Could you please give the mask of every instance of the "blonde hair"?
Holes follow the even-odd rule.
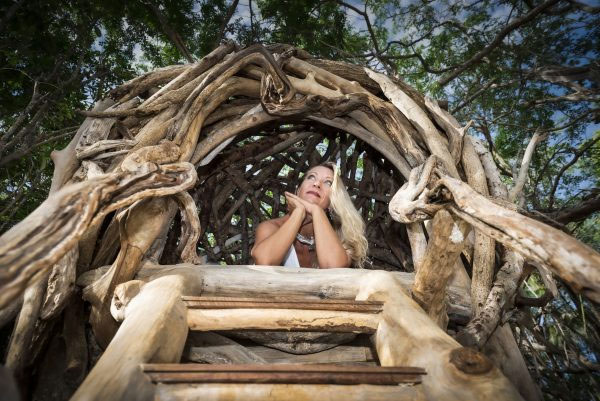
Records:
[[[339,170],[336,164],[331,162],[328,162],[318,165],[333,170],[334,174],[330,195],[330,206],[333,216],[333,224],[341,240],[344,247],[348,252],[352,260],[352,264],[357,267],[362,268],[367,258],[368,242],[365,236],[365,224],[360,214],[355,207],[340,176]]]

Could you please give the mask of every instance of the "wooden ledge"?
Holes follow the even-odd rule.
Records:
[[[341,311],[365,313],[381,313],[383,309],[383,302],[373,301],[362,301],[338,299],[330,299],[316,300],[313,298],[291,297],[279,298],[248,298],[226,297],[209,297],[183,296],[182,299],[188,308],[193,309],[282,309],[315,310]]]
[[[421,375],[427,374],[424,369],[415,367],[388,367],[292,364],[278,365],[216,365],[194,364],[142,364],[142,369],[154,383],[260,383],[283,384],[336,384],[340,385],[357,384],[388,385],[397,385],[403,383],[421,383]]]

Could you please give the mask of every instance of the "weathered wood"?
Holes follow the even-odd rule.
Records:
[[[47,275],[41,280],[27,288],[23,296],[23,305],[20,311],[11,336],[5,363],[16,375],[20,376],[25,368],[31,363],[30,352],[35,329],[39,316],[47,283]]]
[[[505,310],[511,308],[514,304],[514,300],[519,284],[519,280],[523,271],[524,258],[519,254],[513,251],[506,251],[505,260],[503,265],[499,271],[493,286],[484,304],[480,310],[464,329],[458,333],[457,339],[462,345],[478,349],[482,349],[498,325]]]
[[[240,298],[218,297],[200,297],[184,296],[183,301],[189,309],[287,309],[310,310],[319,310],[340,311],[370,313],[380,313],[384,305],[379,302],[346,300],[339,300],[333,299],[316,301],[312,299],[300,298]]]
[[[105,347],[116,331],[117,327],[116,323],[110,314],[110,308],[116,286],[133,278],[137,271],[144,255],[149,249],[162,230],[167,221],[172,215],[169,211],[169,203],[173,201],[165,197],[160,198],[148,199],[136,204],[119,215],[120,228],[121,248],[116,260],[111,267],[100,279],[84,289],[84,299],[92,304],[92,309],[90,319],[97,340],[101,346]]]
[[[23,303],[23,297],[21,296],[14,300],[8,305],[4,308],[0,310],[0,329],[4,327],[4,326],[15,318],[19,312]]]
[[[407,94],[398,86],[393,83],[390,78],[382,74],[365,69],[370,78],[377,82],[386,96],[396,108],[406,116],[416,128],[421,137],[427,145],[432,155],[439,157],[448,173],[452,176],[458,178],[459,176],[454,160],[449,150],[446,138],[443,138],[438,130],[422,108]]]
[[[207,364],[255,364],[266,363],[266,361],[251,350],[224,336],[211,332],[189,332],[187,342],[181,359],[193,362]]]
[[[480,311],[483,306],[491,288],[494,275],[495,249],[495,241],[487,236],[479,230],[475,229],[474,236],[474,243],[472,263],[472,271],[471,298],[475,314]],[[462,156],[462,164],[466,174],[469,185],[475,190],[484,196],[488,196],[489,192],[485,172],[478,156],[471,141],[464,141]]]
[[[240,292],[247,295],[248,288],[261,294],[277,295],[292,291],[305,295],[324,293],[319,289],[325,283],[338,287],[336,291],[327,293],[331,298],[349,298],[354,294],[357,299],[381,301],[385,302],[383,318],[379,323],[375,337],[378,355],[383,366],[417,365],[425,368],[428,373],[423,379],[424,391],[434,399],[485,399],[493,395],[496,399],[519,399],[518,395],[501,373],[491,365],[490,369],[476,374],[465,372],[466,366],[461,358],[451,361],[450,357],[461,356],[458,343],[442,331],[404,292],[398,275],[383,272],[346,269],[316,270],[275,267],[237,267],[232,269],[219,267],[191,267],[155,268],[139,272],[157,278],[145,285],[140,293],[125,308],[125,321],[101,360],[86,381],[93,377],[97,379],[101,370],[106,384],[116,372],[107,372],[108,366],[104,359],[116,358],[112,345],[120,343],[119,352],[124,353],[123,343],[135,343],[140,348],[155,350],[163,337],[157,336],[154,340],[140,341],[142,332],[151,333],[155,331],[138,325],[149,318],[156,307],[159,292],[148,292],[147,288],[157,286],[161,280],[178,280],[187,287],[167,294],[180,296],[182,291],[188,294],[200,293],[209,294],[216,290],[220,293]],[[169,325],[163,322],[157,333],[164,333]],[[132,320],[138,323],[132,336]],[[291,289],[293,282],[304,283]],[[137,355],[136,351],[128,350],[128,355]],[[133,360],[138,361],[143,358],[133,356]],[[244,271],[251,273],[242,278]],[[359,314],[373,317],[379,315]],[[108,388],[104,395],[111,394]],[[230,315],[233,310],[226,310]],[[272,316],[276,321],[279,316]],[[121,334],[129,331],[129,335]],[[162,319],[166,318],[163,312]]]
[[[547,134],[542,136],[539,131],[536,130],[527,146],[521,162],[521,164],[518,175],[515,181],[512,189],[510,190],[508,200],[514,202],[518,198],[522,191],[525,185],[525,183],[528,177],[529,165],[532,159],[535,148],[539,142],[544,140],[547,138]],[[522,207],[523,204],[520,201],[519,203]]]
[[[78,297],[73,297],[72,302],[66,307],[63,321],[62,334],[65,344],[65,363],[64,378],[65,380],[78,385],[82,382],[88,370],[88,355],[87,342],[85,334],[85,321],[84,304],[82,299]]]
[[[43,304],[40,313],[40,318],[46,320],[56,316],[61,313],[75,290],[76,266],[79,254],[79,250],[76,245],[64,255],[53,267],[48,279],[48,286],[46,290]]]
[[[230,265],[225,268],[212,265],[196,265],[182,264],[170,266],[160,266],[148,264],[143,266],[135,278],[146,282],[154,277],[177,271],[181,271],[191,275],[196,280],[202,280],[203,296],[260,297],[265,297],[265,288],[275,297],[311,297],[315,300],[326,299],[346,299],[353,300],[356,296],[360,282],[371,272],[367,270],[355,269],[334,269],[318,270],[286,267],[250,266],[238,266]],[[447,290],[449,315],[455,318],[470,319],[471,315],[469,294],[461,287],[450,286]],[[389,273],[402,283],[404,289],[409,291],[414,281],[414,273],[400,272]],[[95,277],[97,272],[91,271],[81,277],[80,282],[84,283],[89,281],[87,277]],[[272,284],[273,276],[277,277],[278,284]]]
[[[102,356],[74,395],[71,400],[145,400],[152,399],[154,389],[139,369],[139,365],[150,361],[167,363],[178,362],[181,356],[187,334],[186,311],[181,299],[182,292],[195,292],[200,290],[196,283],[186,279],[185,276],[171,276],[158,278],[145,286],[138,296],[131,301],[126,312],[126,318]]]
[[[301,355],[292,354],[268,347],[260,346],[249,346],[248,350],[263,359],[268,363],[275,364],[300,363],[307,364],[338,363],[375,363],[376,357],[373,353],[370,347],[364,346],[340,345],[333,348],[318,352],[309,354],[299,354]]]
[[[379,323],[379,318],[378,314],[353,312],[318,310],[282,309],[189,309],[187,315],[188,325],[191,330],[205,331],[222,330],[286,330],[340,332],[365,333],[374,333]]]
[[[315,400],[342,401],[426,401],[425,397],[419,385],[406,387],[396,386],[355,385],[320,385],[298,384],[230,384],[157,384],[156,401],[172,401],[179,400],[194,401],[217,400],[226,399],[232,401],[311,401]]]
[[[396,366],[409,365],[423,367],[427,372],[422,383],[427,398],[433,400],[463,400],[467,399],[480,400],[494,399],[499,400],[518,400],[522,398],[500,371],[496,368],[481,354],[475,353],[472,357],[470,352],[462,347],[435,324],[402,289],[400,284],[394,276],[386,272],[373,272],[361,282],[361,288],[356,299],[371,300],[380,300],[385,302],[384,312],[377,332],[373,337],[379,360],[382,366]]]
[[[128,140],[107,140],[109,134],[112,127],[116,122],[116,118],[94,118],[90,120],[84,132],[80,136],[75,148],[75,152],[77,159],[81,160],[95,155],[107,149],[111,149],[115,147],[124,146],[131,146],[135,144]],[[119,110],[128,110],[136,107],[140,102],[138,98],[134,98],[125,102],[113,105],[103,110],[94,109],[93,111],[113,112]]]
[[[462,249],[469,227],[463,222],[455,222],[450,213],[444,210],[439,210],[433,218],[431,233],[424,258],[415,276],[415,280],[411,292],[413,298],[442,329],[446,329],[448,318],[446,310],[446,289],[449,279],[454,273],[456,263]]]
[[[185,163],[157,166],[149,166],[134,173],[126,172],[109,174],[63,188],[51,196],[24,220],[12,228],[0,237],[0,309],[16,297],[30,284],[38,280],[47,273],[51,266],[63,257],[66,252],[73,247],[89,227],[94,225],[110,212],[150,196],[169,195],[191,187],[195,182],[197,176],[192,164]]]
[[[53,162],[55,166],[53,174],[51,187],[49,193],[52,194],[65,185],[75,172],[79,166],[79,161],[76,157],[76,148],[81,138],[86,134],[87,130],[91,128],[94,118],[86,118],[78,130],[74,137],[64,149],[52,151],[51,156]],[[103,111],[112,106],[115,102],[110,99],[106,99],[97,102],[93,109],[95,111]]]
[[[175,195],[175,198],[178,202],[181,213],[182,233],[179,240],[180,242],[177,250],[181,256],[181,260],[185,263],[199,263],[200,259],[197,253],[197,245],[201,230],[197,207],[193,199],[189,193],[184,191]]]
[[[457,215],[496,240],[539,263],[546,265],[572,287],[575,291],[583,293],[595,302],[600,302],[600,272],[597,268],[600,264],[600,254],[589,247],[563,232],[511,210],[501,207],[476,192],[467,185],[446,175],[438,183],[452,192],[452,197],[457,207],[450,209]]]
[[[402,383],[419,383],[421,375],[425,374],[424,369],[412,367],[346,366],[334,365],[310,365],[296,364],[274,365],[232,365],[172,364],[143,364],[142,369],[155,383],[270,383],[293,384],[333,384],[337,385],[352,384],[395,385]]]
[[[483,351],[493,362],[502,371],[518,390],[524,399],[528,401],[543,401],[542,394],[538,386],[532,378],[524,359],[512,333],[511,326],[507,323],[498,327],[484,347]]]
[[[287,331],[242,330],[226,331],[223,334],[236,339],[250,340],[254,343],[258,344],[293,355],[303,355],[316,353],[336,347],[341,344],[348,343],[356,339],[357,334],[353,333],[343,332]]]

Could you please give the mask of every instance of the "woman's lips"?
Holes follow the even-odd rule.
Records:
[[[313,195],[320,198],[321,197],[320,194],[316,193],[318,192],[312,191],[308,191],[305,193]]]

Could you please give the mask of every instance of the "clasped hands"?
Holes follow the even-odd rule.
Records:
[[[306,215],[313,217],[313,213],[317,213],[324,210],[320,206],[309,202],[301,198],[296,195],[286,191],[285,195],[288,207],[290,214],[297,210],[301,211],[303,220]]]

